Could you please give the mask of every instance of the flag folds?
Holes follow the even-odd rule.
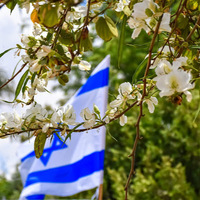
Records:
[[[20,198],[21,200],[30,199],[43,199],[45,194],[61,196],[70,196],[85,190],[88,190],[99,186],[103,181],[104,158],[105,142],[105,127],[100,127],[102,128],[86,131],[88,132],[73,133],[71,138],[64,145],[55,134],[53,141],[47,140],[43,153],[40,159],[35,158],[35,154],[33,148],[34,138],[22,144],[18,154],[19,154],[21,160],[21,164],[19,168],[24,186]],[[93,105],[96,104],[101,112],[101,116],[103,116],[106,110],[107,103],[108,85],[110,58],[108,55],[95,69],[84,85],[83,85],[69,101],[68,104],[73,105],[77,118],[78,123],[84,121],[80,116],[81,110],[87,107],[91,110],[93,109]]]

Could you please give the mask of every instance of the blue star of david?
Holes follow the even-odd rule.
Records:
[[[40,158],[41,162],[46,166],[50,158],[52,153],[54,152],[52,151],[60,150],[68,147],[67,145],[60,140],[56,134],[54,134],[54,138],[52,144],[49,148],[45,148],[43,151],[43,155]]]

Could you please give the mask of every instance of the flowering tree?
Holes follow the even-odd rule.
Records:
[[[140,123],[144,115],[143,110],[144,105],[147,105],[150,113],[153,113],[158,102],[156,95],[169,99],[172,103],[180,104],[185,97],[189,103],[192,99],[192,95],[189,90],[192,90],[198,82],[200,76],[199,61],[200,15],[200,4],[198,0],[162,1],[145,0],[141,1],[132,0],[110,0],[106,1],[96,0],[88,0],[86,5],[81,4],[81,0],[72,0],[68,1],[62,0],[47,1],[29,0],[31,1],[19,0],[11,1],[2,0],[0,7],[6,6],[12,11],[17,4],[29,12],[33,23],[33,31],[32,35],[22,35],[21,40],[22,44],[16,44],[17,54],[21,56],[23,63],[18,72],[0,87],[1,90],[18,75],[24,69],[26,69],[17,86],[13,103],[19,103],[23,105],[33,105],[22,116],[17,113],[1,113],[0,124],[0,137],[28,132],[32,133],[36,136],[35,149],[36,157],[41,157],[43,150],[37,146],[44,146],[47,137],[51,137],[55,130],[59,129],[66,140],[70,137],[73,132],[79,132],[100,127],[118,119],[121,126],[124,126],[127,122],[126,112],[134,107],[139,106],[139,111],[136,125],[136,136],[133,148],[130,156],[132,160],[130,172],[125,188],[127,200],[127,191],[131,178],[134,173],[135,158],[135,154],[138,142],[141,139],[140,134]],[[80,70],[90,70],[91,64],[83,59],[84,52],[92,51],[91,34],[94,34],[92,28],[95,27],[95,33],[106,42],[115,37],[119,37],[118,58],[119,66],[123,51],[123,44],[125,28],[127,26],[134,30],[130,37],[134,40],[140,36],[141,31],[145,31],[151,40],[148,55],[144,58],[145,68],[143,76],[136,78],[140,81],[133,80],[133,83],[125,82],[119,86],[117,97],[111,102],[105,116],[100,113],[96,104],[92,112],[87,108],[83,109],[80,114],[83,119],[82,123],[76,122],[76,117],[73,107],[69,105],[65,108],[61,108],[50,113],[35,102],[34,97],[39,92],[46,92],[49,79],[56,78],[61,85],[65,85],[69,80],[68,75],[74,67],[79,67]],[[137,76],[144,66],[140,65],[135,73],[134,77]],[[108,11],[115,15],[115,21],[108,16]],[[9,49],[0,54],[1,57],[11,49]],[[155,44],[157,39],[159,39],[159,48]],[[18,99],[21,92],[23,99]],[[119,24],[121,24],[120,35],[119,33]],[[69,125],[75,126],[70,130]],[[38,145],[38,141],[42,142]],[[81,126],[85,127],[80,129]]]

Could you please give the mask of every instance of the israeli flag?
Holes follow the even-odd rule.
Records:
[[[33,150],[34,138],[23,143],[18,153],[21,160],[21,164],[19,168],[24,186],[19,200],[40,199],[44,199],[45,194],[60,196],[70,196],[83,191],[98,187],[103,181],[104,160],[105,140],[105,127],[101,127],[101,128],[79,133],[72,133],[72,137],[64,145],[55,134],[53,141],[47,140],[42,156],[38,159],[36,158]],[[108,91],[108,84],[109,72],[110,58],[108,55],[95,69],[87,81],[67,103],[73,105],[77,117],[77,121],[81,122],[83,121],[80,115],[81,110],[87,107],[91,110],[93,109],[93,104],[96,104],[100,110],[102,118],[106,110]]]

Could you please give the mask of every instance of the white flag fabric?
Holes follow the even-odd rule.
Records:
[[[86,131],[88,132],[76,133],[72,133],[71,141],[69,138],[64,145],[55,134],[53,141],[47,140],[42,156],[38,160],[35,156],[33,149],[34,138],[22,144],[18,153],[21,160],[21,164],[19,168],[24,186],[19,200],[38,199],[43,199],[46,194],[60,196],[70,196],[83,191],[98,187],[103,181],[104,158],[105,142],[105,127],[100,127],[102,128]],[[101,112],[101,116],[103,116],[106,110],[107,102],[110,58],[108,55],[95,69],[84,85],[83,85],[69,101],[68,104],[73,105],[77,118],[77,122],[82,122],[80,115],[81,110],[87,107],[92,111],[94,103],[96,104]]]

